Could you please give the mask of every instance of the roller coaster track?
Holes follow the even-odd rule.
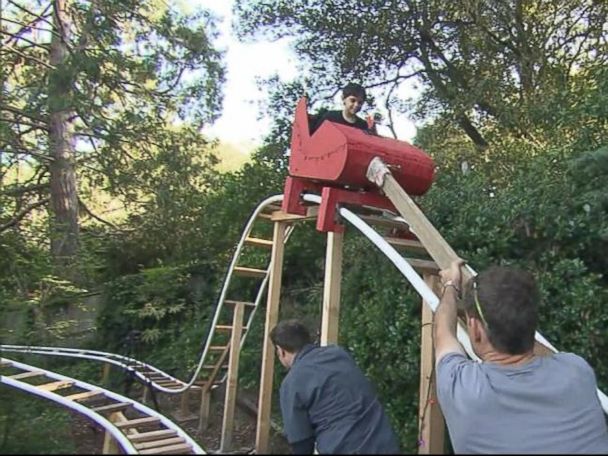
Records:
[[[263,268],[238,265],[244,246],[248,245],[256,248],[271,249],[274,241],[252,236],[255,221],[273,221],[272,212],[280,209],[279,204],[283,198],[282,194],[265,199],[254,211],[244,230],[235,252],[226,277],[211,325],[197,368],[189,381],[184,382],[148,364],[123,356],[97,351],[47,347],[0,345],[0,350],[15,352],[86,358],[110,363],[134,372],[137,378],[166,393],[181,393],[193,386],[210,388],[222,382],[225,378],[226,359],[230,348],[228,340],[232,329],[224,309],[238,302],[246,305],[250,310],[240,341],[242,347],[268,282],[271,264]],[[437,271],[438,267],[433,261],[427,258],[404,258],[395,248],[404,247],[408,250],[428,255],[426,249],[420,242],[386,235],[381,235],[369,225],[399,229],[406,229],[410,227],[404,219],[388,211],[365,207],[365,215],[358,215],[342,206],[339,210],[340,215],[360,231],[393,263],[435,312],[439,299],[422,279],[415,270]],[[260,280],[255,298],[250,301],[227,299],[230,284],[234,275]],[[471,358],[478,359],[473,351],[466,331],[459,324],[457,336],[459,340]],[[553,352],[558,352],[538,331],[535,336],[537,342]],[[318,195],[305,194],[303,200],[313,205],[320,205],[321,199]],[[608,398],[599,388],[597,392],[604,411],[608,414]],[[208,373],[204,380],[196,382],[202,370]],[[293,229],[291,224],[286,240]]]
[[[204,450],[186,433],[174,423],[153,410],[131,399],[96,386],[53,372],[5,358],[0,358],[0,383],[52,401],[85,416],[106,430],[106,443],[108,447],[103,449],[112,452],[119,449],[111,447],[113,440],[125,454],[205,454]]]

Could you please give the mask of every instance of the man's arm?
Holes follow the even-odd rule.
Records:
[[[457,318],[457,301],[461,286],[461,279],[460,268],[463,264],[463,260],[455,260],[449,268],[441,271],[440,273],[443,290],[439,305],[435,313],[434,320],[434,338],[436,366],[444,356],[450,353],[458,353],[465,354],[464,350],[458,341],[456,332]]]

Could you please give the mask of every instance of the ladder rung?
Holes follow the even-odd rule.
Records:
[[[360,218],[369,224],[373,225],[377,225],[386,227],[390,227],[399,228],[403,229],[407,227],[409,230],[409,226],[407,223],[398,221],[383,217],[371,215],[359,215]]]
[[[159,373],[161,372],[142,372],[142,375],[146,376],[147,378],[152,379],[158,378],[158,379],[162,378],[166,378],[168,377],[164,374]]]
[[[180,386],[183,384],[178,381],[174,380],[167,380],[163,381],[155,381],[155,383],[161,386]]]
[[[74,381],[60,380],[62,381],[57,381],[40,385],[36,385],[36,388],[46,391],[52,392],[61,389],[68,388],[74,385]]]
[[[263,239],[259,238],[248,237],[245,239],[245,243],[250,245],[267,248],[272,248],[273,244],[272,240]]]
[[[209,351],[223,351],[229,347],[227,346],[209,346]]]
[[[265,270],[258,269],[254,268],[240,267],[235,267],[234,272],[239,275],[246,277],[263,278],[267,276],[267,271]]]
[[[414,259],[406,258],[405,260],[415,269],[417,269],[432,272],[436,272],[440,270],[439,266],[433,261],[429,260]]]
[[[228,300],[224,300],[224,304],[229,305],[234,305],[241,304],[245,306],[254,307],[256,307],[256,304],[253,302],[242,301]]]
[[[410,250],[423,253],[428,253],[426,249],[421,242],[415,240],[403,238],[395,237],[385,237],[384,239],[390,244],[405,247]]]
[[[6,377],[17,380],[43,375],[45,374],[45,372],[39,371],[28,371],[9,376]]]
[[[147,442],[155,440],[169,438],[177,435],[177,431],[170,429],[162,429],[164,430],[151,431],[128,436],[129,440],[133,443],[140,443]]]
[[[128,402],[118,402],[120,403],[115,403],[98,407],[91,408],[91,411],[92,410],[99,413],[110,413],[119,411],[123,411],[129,407],[133,405],[132,404]]]
[[[214,369],[218,366],[216,365],[203,365],[202,368],[205,369],[212,370],[210,369]],[[227,369],[228,367],[227,365],[224,365],[220,366],[220,369]]]
[[[105,394],[101,391],[97,390],[93,391],[87,391],[70,395],[66,396],[64,396],[68,399],[75,401],[82,401],[90,399]]]
[[[230,325],[216,325],[215,328],[216,330],[221,331],[232,331],[232,328],[234,328]],[[248,326],[244,326],[243,325],[242,330],[245,331],[248,329]]]
[[[134,428],[140,426],[159,424],[161,420],[157,417],[146,417],[142,418],[115,423],[115,426],[121,429],[130,428]]]
[[[167,439],[151,441],[139,443],[134,444],[134,447],[139,450],[141,450],[170,445],[181,444],[185,443],[185,439],[181,437],[175,437],[171,438],[167,438]]]
[[[149,449],[140,451],[139,454],[185,454],[188,452],[192,452],[192,447],[188,444],[180,444],[178,445],[174,445]]]

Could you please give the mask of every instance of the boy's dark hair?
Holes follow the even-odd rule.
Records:
[[[536,283],[532,275],[527,272],[507,267],[494,266],[489,268],[470,280],[466,285],[463,304],[467,314],[487,324],[487,332],[490,341],[495,348],[505,353],[512,354],[521,354],[525,353],[533,348],[538,320],[538,305],[540,297]],[[482,310],[480,315],[477,306]]]
[[[342,92],[342,99],[346,98],[350,96],[355,96],[361,98],[364,102],[366,99],[366,92],[364,88],[360,84],[354,83],[348,83],[343,87]]]
[[[270,333],[270,338],[273,344],[280,347],[290,353],[297,353],[306,345],[312,343],[310,334],[307,328],[299,321],[295,319],[291,319],[289,320],[281,321],[274,327]]]

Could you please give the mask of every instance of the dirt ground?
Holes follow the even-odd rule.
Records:
[[[180,420],[180,396],[162,394],[157,397],[160,412],[177,424],[192,437],[208,454],[220,454],[220,448],[224,395],[223,390],[219,389],[212,393],[209,423],[208,427],[200,436],[198,432],[198,411],[200,404],[200,395],[193,393],[189,394],[189,410],[192,414],[191,419]],[[255,454],[256,419],[250,409],[237,404],[235,411],[232,449],[225,453],[235,454]],[[102,454],[104,435],[104,431],[80,415],[73,414],[73,422],[72,433],[78,454]],[[271,429],[270,446],[270,454],[290,454],[290,449],[283,436]],[[250,403],[255,403],[255,396],[241,390],[238,397]],[[141,400],[141,395],[135,393],[130,396]],[[153,402],[148,401],[147,406],[154,408]]]

